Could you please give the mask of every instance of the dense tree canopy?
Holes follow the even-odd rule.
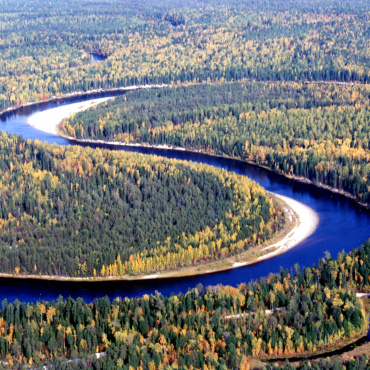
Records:
[[[77,276],[121,276],[127,274],[142,274],[188,266],[205,260],[218,258],[247,249],[250,245],[264,240],[277,232],[283,221],[283,216],[279,208],[259,185],[243,177],[208,166],[138,154],[77,147],[63,147],[28,141],[2,133],[0,140],[0,272],[30,273]]]
[[[168,144],[241,158],[290,175],[301,176],[348,192],[362,202],[369,203],[370,189],[369,32],[370,9],[368,0],[243,0],[176,1],[168,0],[102,0],[60,1],[0,0],[0,110],[79,91],[163,82],[172,86],[168,89],[132,92],[64,122],[60,129],[73,138],[115,140],[130,143]],[[261,188],[243,177],[205,166],[127,153],[49,145],[0,134],[0,272],[98,277],[144,274],[187,266],[239,252],[276,234],[284,219],[281,210]],[[353,290],[370,291],[370,242],[357,250],[324,259],[312,267],[281,272],[235,288],[219,286],[190,290],[186,293],[164,297],[160,294],[112,301],[105,297],[88,304],[79,298],[31,304],[4,301],[0,313],[0,366],[12,368],[46,364],[58,368],[137,369],[248,369],[248,356],[266,357],[312,352],[331,343],[354,338],[367,330],[367,317]],[[369,366],[367,357],[348,363],[348,368]],[[93,52],[107,57],[95,64],[89,54]],[[321,362],[321,367],[337,368],[337,360]],[[317,368],[315,364],[302,364],[302,369]],[[93,355],[97,352],[105,354],[99,359]]]
[[[18,1],[0,0],[0,7],[3,11],[0,16],[2,35],[0,42],[0,107],[6,107],[74,91],[161,82],[168,83],[239,80],[244,78],[263,80],[308,80],[369,81],[369,5],[367,0],[352,1],[304,0],[284,1],[249,0],[241,2],[233,0],[216,0],[201,2],[191,0],[181,1],[106,1],[85,0],[77,2]],[[97,52],[109,57],[104,62],[92,63],[89,52]]]

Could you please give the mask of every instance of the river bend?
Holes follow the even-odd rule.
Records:
[[[0,301],[6,298],[9,302],[18,299],[22,301],[51,300],[56,299],[61,295],[65,298],[69,296],[74,298],[81,297],[88,302],[96,298],[107,295],[111,298],[126,296],[131,297],[154,293],[158,291],[166,295],[173,293],[185,292],[199,284],[206,286],[220,284],[237,286],[241,283],[255,280],[272,272],[279,272],[281,267],[291,269],[297,262],[302,266],[310,266],[324,256],[325,251],[329,251],[333,257],[343,250],[347,252],[359,246],[370,237],[370,212],[358,206],[355,202],[344,197],[316,187],[312,185],[304,184],[291,180],[264,169],[235,160],[215,157],[191,152],[159,149],[115,146],[109,146],[101,144],[85,144],[85,146],[109,148],[116,150],[124,150],[172,158],[189,160],[210,165],[247,176],[258,183],[269,191],[292,198],[312,208],[318,215],[320,219],[319,224],[315,232],[297,246],[283,254],[257,264],[228,271],[195,277],[128,282],[66,282],[23,279],[0,278]],[[59,104],[64,104],[91,99],[92,95],[78,98],[70,98],[62,103],[49,102],[23,108],[15,113],[3,115],[0,121],[0,130],[21,135],[26,139],[38,139],[42,141],[64,145],[76,145],[76,144],[58,136],[37,130],[27,124],[26,119],[35,112],[55,107]],[[101,93],[93,97],[100,97],[111,96],[113,93]]]

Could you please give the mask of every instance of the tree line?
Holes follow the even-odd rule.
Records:
[[[266,366],[266,370],[293,370],[297,369],[302,370],[319,370],[323,369],[334,370],[365,370],[369,368],[368,359],[368,355],[363,355],[356,358],[349,358],[344,361],[342,361],[337,357],[322,359],[318,361],[305,361],[297,367],[294,366],[287,360],[283,366],[270,365]]]

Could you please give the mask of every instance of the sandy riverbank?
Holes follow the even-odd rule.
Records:
[[[32,115],[27,119],[27,123],[31,126],[41,131],[56,135],[57,133],[56,129],[58,125],[63,119],[68,117],[75,113],[80,112],[109,100],[112,97],[107,97],[105,98],[101,98],[89,100],[84,102],[74,103],[50,109],[44,111],[38,112]]]
[[[78,140],[73,137],[69,137],[65,133],[58,132],[58,127],[61,122],[73,114],[80,112],[109,100],[114,97],[107,97],[105,98],[99,98],[77,103],[72,103],[67,105],[49,109],[31,115],[27,120],[28,124],[38,130],[48,133],[61,136],[74,141],[88,143],[94,143],[110,145],[115,145],[135,147],[142,147],[144,146],[149,148],[166,149],[186,151],[186,148],[177,147],[166,145],[154,145],[135,143],[124,143],[120,142],[99,140],[81,139]],[[137,88],[143,88],[142,86]]]
[[[263,248],[261,251],[267,253],[257,258],[256,262],[262,261],[273,257],[283,253],[293,248],[311,235],[317,227],[319,220],[319,218],[315,211],[309,207],[288,197],[276,194],[273,195],[282,200],[287,205],[284,210],[287,218],[291,221],[295,218],[296,225],[285,237],[276,243]],[[250,262],[236,262],[232,267],[241,267],[250,264]],[[271,253],[267,251],[272,250]]]
[[[19,109],[27,107],[36,106],[42,104],[60,101],[65,101],[65,99],[81,97],[89,96],[93,96],[97,94],[106,93],[111,93],[113,94],[119,92],[138,90],[145,89],[151,89],[169,87],[173,85],[163,84],[149,84],[145,85],[133,85],[124,87],[108,88],[102,88],[85,91],[78,91],[57,96],[52,96],[46,100],[30,102],[17,106],[11,106],[1,111],[0,112],[0,116],[4,114],[14,112]]]

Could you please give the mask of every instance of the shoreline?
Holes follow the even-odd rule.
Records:
[[[340,356],[342,356],[351,351],[349,347],[354,344],[366,340],[367,336],[367,323],[365,328],[360,331],[354,337],[332,342],[332,343],[318,347],[316,351],[288,354],[290,355],[269,355],[253,356],[252,358],[260,361],[266,364],[284,362],[287,360],[294,363],[298,363],[301,361],[318,361],[321,359],[334,356],[339,356],[335,353],[339,351],[344,351]],[[348,347],[348,351],[344,350]]]
[[[279,199],[283,204],[286,220],[289,218],[288,226],[285,226],[273,240],[267,241],[268,245],[253,247],[235,256],[229,256],[222,260],[214,260],[205,262],[198,265],[187,267],[183,267],[176,270],[150,274],[151,275],[131,276],[127,275],[119,277],[114,276],[108,277],[75,277],[40,275],[28,275],[0,274],[0,277],[9,278],[37,279],[48,280],[92,282],[103,281],[122,281],[145,280],[176,278],[208,274],[225,271],[258,263],[286,252],[300,243],[312,234],[315,230],[319,221],[318,215],[312,209],[305,205],[290,198],[272,193],[269,194]],[[27,123],[35,128],[48,133],[58,134],[58,127],[61,122],[72,114],[81,111],[110,99],[110,97],[89,100],[85,102],[75,103],[38,112],[32,115],[27,119]],[[161,146],[152,146],[148,145],[145,147],[150,147],[162,149],[180,150],[184,151],[187,149],[163,145]],[[139,144],[132,144],[118,143],[121,145],[143,147]],[[252,253],[252,260],[240,261],[247,256]],[[91,140],[83,142],[95,143],[98,141]],[[68,136],[62,135],[65,138],[71,140]],[[222,266],[217,266],[221,262]]]
[[[359,206],[368,210],[370,209],[370,204],[361,202],[355,198],[355,196],[344,190],[332,187],[328,185],[311,180],[301,176],[286,174],[275,170],[265,165],[256,163],[252,161],[236,157],[229,156],[225,154],[219,154],[205,151],[200,149],[186,148],[173,145],[163,144],[154,145],[146,143],[127,143],[112,141],[85,139],[78,139],[68,135],[57,127],[56,130],[57,135],[70,141],[83,144],[102,144],[114,146],[145,148],[150,148],[164,150],[171,150],[182,151],[192,153],[198,153],[210,156],[230,159],[243,162],[272,172],[283,177],[302,183],[314,186],[318,188],[326,190],[332,193],[337,194],[352,200]]]
[[[91,95],[92,99],[96,94],[107,93],[117,93],[126,91],[130,91],[144,89],[151,89],[167,87],[171,87],[173,85],[165,84],[148,84],[146,85],[133,85],[124,87],[106,88],[102,88],[85,91],[76,91],[71,93],[63,94],[59,96],[55,95],[47,99],[39,101],[30,102],[17,106],[12,106],[0,111],[0,117],[8,113],[12,113],[24,108],[41,105],[42,104],[60,101],[71,98],[75,98],[83,96],[87,96]]]
[[[296,218],[296,225],[284,238],[277,242],[262,249],[262,251],[273,250],[265,255],[258,257],[256,263],[272,258],[288,251],[296,246],[313,234],[316,229],[319,222],[319,218],[316,212],[309,207],[291,198],[273,193],[269,193],[280,199],[288,206],[283,208],[287,218],[291,216],[291,222],[295,216]],[[240,267],[249,265],[251,263],[245,262],[236,262],[232,267]]]
[[[97,105],[112,99],[112,97],[108,97],[104,98],[99,98],[91,100],[84,102],[73,103],[49,109],[39,112],[33,114],[27,118],[26,122],[32,127],[47,133],[57,135],[57,127],[60,122],[59,116],[70,116],[77,113],[93,107]]]

